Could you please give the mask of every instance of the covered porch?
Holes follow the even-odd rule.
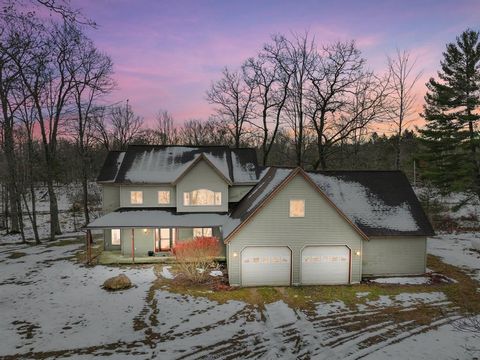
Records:
[[[219,240],[220,252],[219,260],[225,260],[225,248],[222,235],[222,225],[228,218],[228,214],[210,213],[178,213],[173,209],[121,209],[105,215],[95,220],[87,226],[87,230],[98,229],[103,230],[103,251],[97,262],[105,264],[140,263],[170,262],[174,260],[172,251],[177,243],[190,240],[200,236],[213,236]]]

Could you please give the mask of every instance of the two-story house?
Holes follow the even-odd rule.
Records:
[[[433,234],[433,230],[404,174],[397,171],[358,171],[306,172],[299,168],[259,167],[254,149],[233,149],[223,146],[147,146],[133,145],[123,152],[109,152],[98,179],[103,189],[103,216],[88,224],[88,229],[103,229],[105,250],[120,252],[124,257],[169,255],[176,243],[200,236],[216,236],[223,245],[231,285],[271,285],[334,284],[358,282],[365,276],[416,274],[426,272],[426,236]]]

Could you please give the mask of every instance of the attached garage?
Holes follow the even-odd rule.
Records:
[[[250,246],[243,249],[241,253],[241,282],[242,286],[283,285],[288,286],[291,282],[291,252],[289,248],[284,246]]]
[[[348,284],[350,279],[350,264],[351,254],[350,250],[347,246],[331,245],[322,245],[318,246],[307,246],[302,250],[301,261],[301,284],[306,285],[339,284]]]

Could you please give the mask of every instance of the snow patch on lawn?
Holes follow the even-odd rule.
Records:
[[[422,276],[424,277],[394,277],[378,278],[370,280],[372,282],[382,284],[389,284],[410,285],[416,285],[427,284],[431,281],[429,277]]]
[[[214,270],[210,272],[209,275],[213,277],[218,277],[223,276],[223,272],[219,270]]]
[[[318,303],[316,306],[316,313],[320,316],[327,316],[335,313],[339,313],[349,310],[343,301],[334,301],[336,302],[326,303]]]
[[[160,275],[165,278],[168,279],[173,279],[176,277],[170,272],[171,266],[163,266]]]

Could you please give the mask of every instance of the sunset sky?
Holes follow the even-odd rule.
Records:
[[[441,0],[421,1],[242,1],[222,1],[72,0],[72,5],[99,24],[98,30],[87,30],[98,46],[112,57],[115,65],[115,77],[119,87],[108,100],[112,102],[129,99],[135,111],[150,121],[160,108],[170,111],[179,122],[192,118],[207,118],[213,109],[205,100],[205,92],[212,80],[217,79],[223,66],[237,67],[248,57],[254,55],[273,33],[309,32],[316,37],[318,44],[339,40],[355,39],[372,69],[382,71],[385,67],[385,57],[397,48],[409,50],[417,60],[417,69],[425,71],[418,89],[420,101],[425,90],[424,83],[431,76],[435,76],[445,44],[454,40],[459,33],[468,27],[476,29],[480,28],[480,1]]]

